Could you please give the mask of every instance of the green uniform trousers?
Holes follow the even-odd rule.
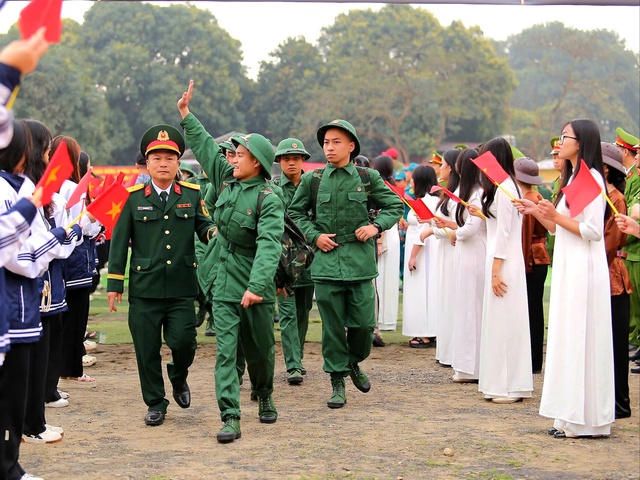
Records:
[[[630,321],[629,344],[637,346],[640,346],[640,262],[624,260],[625,265],[627,268],[633,288],[633,292],[630,296]]]
[[[217,349],[215,371],[215,387],[218,404],[223,422],[229,416],[241,417],[240,402],[240,388],[237,362],[238,344],[241,343],[252,387],[260,398],[272,395],[275,363],[275,340],[273,324],[274,303],[255,304],[246,309],[238,303],[224,302],[213,300],[213,312],[215,319]]]
[[[169,298],[165,299],[129,297],[129,313],[128,322],[134,345],[143,399],[149,410],[158,410],[166,413],[169,402],[165,397],[161,360],[162,335],[172,354],[172,361],[167,364],[168,377],[172,385],[181,386],[186,382],[189,368],[193,361],[197,345],[196,338],[194,297]]]
[[[280,320],[281,339],[284,358],[287,371],[290,372],[295,369],[301,369],[304,352],[304,345],[308,328],[309,320],[309,314],[312,306],[314,287],[312,286],[294,287],[294,295],[285,299],[283,293],[277,297]]]
[[[322,350],[324,361],[323,370],[335,377],[343,377],[349,374],[349,364],[355,364],[359,363],[368,357],[372,347],[373,331],[376,323],[375,312],[375,291],[371,279],[361,282],[355,282],[315,283],[316,301],[322,320]]]

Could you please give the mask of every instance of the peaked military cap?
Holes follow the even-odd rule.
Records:
[[[355,128],[351,124],[345,120],[337,119],[330,122],[319,127],[317,131],[317,138],[320,146],[323,147],[324,145],[324,138],[327,130],[333,128],[337,128],[341,129],[345,131],[351,136],[355,146],[354,150],[350,153],[350,158],[353,159],[360,153],[360,145]]]
[[[433,153],[430,163],[434,163],[440,165],[442,165],[443,161],[443,158],[441,154],[436,151],[433,151]]]
[[[179,130],[170,125],[160,124],[152,127],[147,130],[142,137],[140,144],[140,152],[146,157],[149,152],[156,150],[168,150],[176,152],[181,157],[185,150],[185,142],[183,137]]]
[[[627,149],[636,151],[637,150],[636,146],[639,142],[638,138],[626,132],[619,126],[616,130],[617,137],[615,143],[619,146]]]
[[[558,137],[553,137],[550,142],[551,148],[552,146],[552,150],[549,155],[558,155],[560,150],[560,138]]]

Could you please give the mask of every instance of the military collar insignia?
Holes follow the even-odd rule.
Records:
[[[175,183],[174,184],[174,191],[176,194],[181,195],[181,187],[177,182]]]
[[[144,191],[145,197],[151,196],[150,195],[152,190],[151,185],[147,185],[145,188],[145,193]]]

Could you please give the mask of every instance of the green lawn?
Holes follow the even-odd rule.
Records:
[[[99,290],[93,295],[90,307],[89,331],[101,332],[106,335],[104,343],[113,344],[130,343],[132,342],[126,319],[128,311],[128,305],[125,292],[122,305],[118,306],[118,313],[108,313],[108,306],[106,292],[106,275],[102,275],[102,282],[104,289]],[[310,323],[307,338],[307,342],[321,342],[321,321],[315,303],[310,315]],[[383,331],[382,335],[386,343],[402,343],[408,341],[407,337],[402,336],[402,293],[400,293],[400,308],[398,325],[395,331]],[[215,337],[204,336],[205,324],[198,329],[198,342],[203,343],[215,343]],[[548,304],[550,276],[549,272],[545,289],[545,319],[548,312]],[[280,341],[280,334],[279,325],[275,324],[276,341]]]

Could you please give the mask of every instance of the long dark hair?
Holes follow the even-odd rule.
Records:
[[[570,161],[565,160],[561,176],[562,180],[559,192],[556,198],[555,205],[558,205],[563,196],[562,188],[566,186],[572,177],[577,174],[580,168],[580,161],[582,158],[589,169],[595,168],[601,175],[603,179],[605,178],[602,157],[602,152],[600,134],[598,127],[594,122],[588,119],[580,118],[582,119],[574,119],[564,124],[562,128],[563,130],[567,125],[571,125],[579,145],[579,148],[575,171]],[[608,205],[606,206],[605,218],[610,214]]]
[[[58,135],[52,141],[50,155],[52,157],[62,142],[66,143],[70,159],[74,169],[70,179],[76,183],[78,183],[81,178],[79,166],[79,161],[81,150],[80,146],[76,140],[68,136]]]
[[[432,166],[422,165],[417,167],[416,167],[412,174],[411,178],[413,182],[413,188],[414,194],[417,199],[422,198],[430,192],[431,188],[437,184],[437,179],[435,171]]]
[[[29,130],[20,122],[14,119],[13,124],[13,133],[11,141],[4,149],[0,149],[0,169],[12,174],[16,174],[15,170],[24,157],[25,163],[24,170],[28,169],[31,147],[31,135]]]
[[[606,181],[611,184],[620,192],[624,194],[626,186],[626,175],[620,171],[612,167],[607,166],[608,170],[606,174]]]
[[[25,171],[25,175],[36,184],[38,183],[45,171],[47,166],[44,157],[46,150],[50,148],[52,137],[48,128],[38,120],[27,119],[22,121],[23,125],[30,131],[32,139],[32,147],[29,157],[28,166]]]
[[[515,174],[514,159],[510,144],[504,138],[496,137],[485,143],[480,150],[479,155],[489,151],[494,155],[500,165],[507,173],[515,185],[519,197],[520,195],[520,190],[515,179]],[[489,209],[495,199],[496,191],[498,187],[491,182],[486,175],[482,175],[481,179],[482,187],[484,190],[482,198],[482,210],[484,215],[494,217],[489,211]]]
[[[455,149],[453,150],[447,150],[443,155],[443,159],[450,166],[451,172],[446,188],[453,193],[458,187],[460,178],[456,169],[456,161],[460,150]],[[445,216],[449,216],[449,212],[448,203],[449,197],[443,194],[437,206]]]
[[[394,165],[393,161],[391,157],[384,155],[373,158],[373,163],[372,168],[379,172],[382,179],[395,186],[394,169]]]
[[[459,191],[459,196],[463,201],[468,202],[474,190],[481,187],[480,175],[480,171],[471,160],[478,157],[478,152],[474,149],[466,149],[461,151],[456,162],[456,166],[460,176]],[[461,228],[464,224],[464,213],[467,209],[462,203],[458,203],[456,210],[456,222]]]

